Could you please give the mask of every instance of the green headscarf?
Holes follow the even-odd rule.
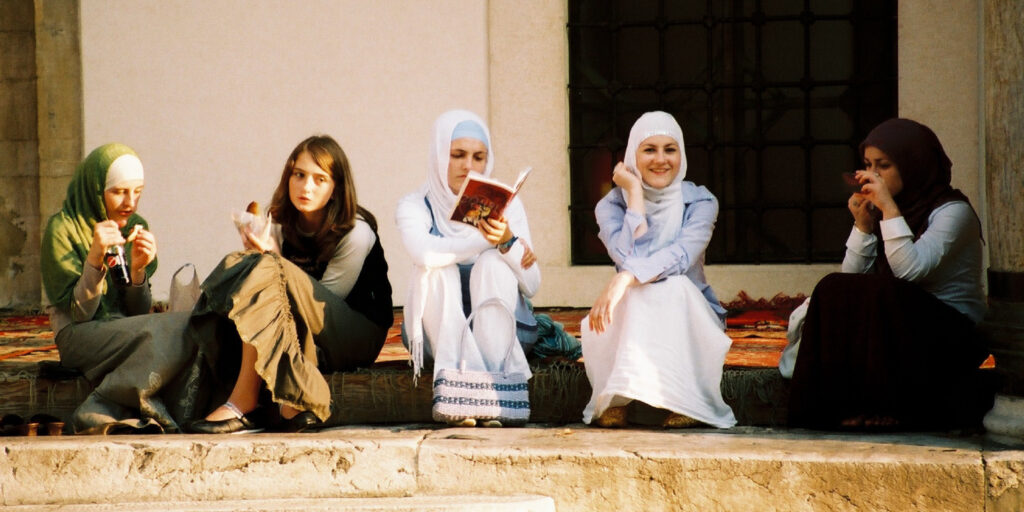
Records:
[[[92,241],[94,229],[97,223],[107,219],[107,213],[103,197],[108,169],[117,158],[126,154],[138,156],[131,148],[122,144],[113,143],[101,146],[92,151],[77,167],[68,187],[62,210],[50,217],[42,240],[41,255],[41,270],[45,291],[51,303],[65,312],[70,312],[74,287],[81,276]],[[123,291],[112,285],[111,276],[108,272],[104,286],[102,299],[93,319],[103,319],[120,310]],[[125,237],[137,223],[148,229],[148,224],[139,214],[133,214],[121,232]],[[157,262],[155,258],[146,268],[147,279],[156,270]],[[131,243],[124,248],[130,265]]]

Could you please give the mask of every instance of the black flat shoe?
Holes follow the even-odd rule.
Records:
[[[213,434],[235,434],[254,433],[263,431],[264,429],[256,425],[244,416],[240,418],[232,418],[225,420],[212,421],[203,419],[194,421],[188,425],[187,430],[192,433]]]
[[[303,411],[289,419],[283,419],[279,429],[283,432],[294,433],[302,432],[308,429],[321,425],[321,423],[312,411]]]
[[[264,428],[260,426],[247,415],[242,413],[232,403],[228,402],[223,405],[234,413],[236,417],[223,420],[208,420],[204,419],[194,420],[186,426],[186,430],[191,433],[214,434],[240,434],[262,432]],[[252,415],[254,411],[250,411],[249,415]]]

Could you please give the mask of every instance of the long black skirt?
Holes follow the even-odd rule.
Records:
[[[988,355],[987,349],[975,334],[975,325],[970,319],[913,283],[892,277],[869,274],[837,274],[824,277],[817,285],[810,301],[792,381],[789,414],[789,425],[825,429],[838,427],[844,419],[860,417],[885,417],[897,420],[901,428],[945,428],[977,423],[992,404],[992,391],[979,367]]]

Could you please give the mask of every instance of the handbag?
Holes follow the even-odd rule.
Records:
[[[455,422],[470,418],[483,421],[496,420],[505,425],[522,425],[528,421],[530,415],[528,379],[525,373],[507,371],[514,347],[518,342],[516,337],[514,317],[508,306],[501,299],[493,298],[483,302],[469,315],[458,346],[458,368],[443,368],[437,372],[433,385],[432,418],[439,422]],[[471,322],[477,311],[494,303],[499,304],[513,319],[510,345],[502,362],[502,370],[494,372],[466,370],[463,349]]]
[[[191,311],[198,299],[201,293],[200,285],[196,269],[192,263],[185,263],[172,276],[169,293],[168,310],[172,312]],[[179,275],[187,268],[185,267],[190,267],[192,271],[191,279],[183,282],[179,279]]]

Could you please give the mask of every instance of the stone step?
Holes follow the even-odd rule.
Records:
[[[477,512],[483,510],[494,512],[555,512],[554,502],[550,497],[525,495],[503,496],[451,495],[447,496],[422,496],[391,498],[311,498],[251,500],[134,502],[130,503],[62,505],[31,505],[6,507],[9,512],[28,511],[49,512],[120,512],[134,510],[142,510],[168,512],[283,512],[304,511],[395,512]]]
[[[328,425],[346,425],[430,423],[431,419],[432,389],[429,377],[422,375],[417,383],[413,381],[411,368],[403,362],[390,362],[357,371],[325,375],[332,393],[334,412]],[[35,364],[15,369],[9,364],[0,368],[0,416],[11,413],[27,417],[39,413],[50,414],[67,420],[92,389],[84,378],[67,380],[51,378]],[[731,406],[740,425],[767,426],[784,426],[789,384],[775,368],[727,368],[723,372],[722,392],[727,403]],[[536,423],[563,424],[579,422],[591,391],[582,363],[558,363],[533,366],[534,376],[530,381],[531,421]]]
[[[4,438],[0,458],[0,506],[44,507],[102,505],[158,510],[165,503],[216,507],[215,502],[234,502],[258,507],[265,500],[287,506],[300,500],[332,500],[362,498],[444,497],[455,505],[453,496],[516,496],[524,493],[551,498],[558,511],[645,510],[892,510],[1014,511],[1024,510],[1024,451],[1006,449],[979,437],[938,434],[852,435],[751,427],[677,430],[608,430],[575,425],[559,428],[454,429],[417,426],[387,428],[345,427],[307,434],[197,435]]]

